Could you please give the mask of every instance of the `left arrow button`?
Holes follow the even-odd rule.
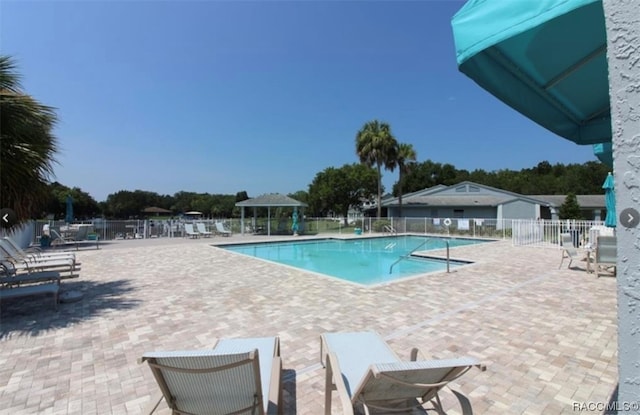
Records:
[[[3,208],[1,209],[0,210],[0,227],[6,228],[10,228],[11,227],[17,222],[17,218],[16,213],[11,209],[7,208]]]

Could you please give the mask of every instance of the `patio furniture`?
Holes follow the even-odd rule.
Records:
[[[0,239],[0,243],[6,251],[11,251],[13,256],[36,260],[41,259],[71,259],[75,261],[76,257],[74,252],[47,252],[40,250],[37,248],[31,248],[27,250],[22,249],[11,237],[5,237]]]
[[[230,236],[232,232],[226,229],[225,228],[223,223],[221,222],[215,222],[216,229],[217,233],[223,236]]]
[[[281,380],[282,367],[278,337],[263,337],[265,338],[224,339],[217,343],[213,350],[194,350],[145,353],[139,363],[147,361],[159,386],[162,395],[159,400],[153,400],[147,413],[155,412],[163,396],[173,414],[258,414],[270,414],[279,413],[282,389]]]
[[[193,224],[184,224],[185,234],[187,236],[190,238],[199,238],[200,235],[199,232],[195,231],[193,227]]]
[[[205,237],[211,237],[213,233],[207,230],[204,223],[196,223],[197,232],[201,235]]]
[[[0,288],[0,302],[6,299],[15,298],[38,295],[49,294],[53,296],[54,302],[54,306],[57,310],[58,301],[59,285],[58,283],[46,283],[48,284],[43,284],[19,286],[13,287],[14,286]]]
[[[444,414],[438,392],[452,381],[458,378],[475,366],[485,370],[476,359],[468,357],[440,360],[417,360],[419,350],[413,349],[411,353],[411,361],[402,361],[391,349],[377,332],[327,333],[321,335],[321,362],[326,368],[325,391],[325,415],[331,415],[332,391],[337,390],[344,414],[364,413],[368,414],[413,413],[422,413],[428,409]],[[461,406],[463,413],[471,413],[470,401],[461,393],[453,391]],[[434,407],[430,408],[423,407],[430,403]]]
[[[562,252],[562,256],[560,266],[559,264],[559,269],[561,268],[565,258],[569,258],[568,268],[571,268],[571,265],[574,260],[578,261],[586,258],[584,257],[580,257],[578,250],[575,246],[573,242],[573,235],[569,233],[561,233]]]
[[[617,259],[616,236],[598,236],[595,251],[595,259],[594,266],[596,277],[600,277],[600,275],[613,276],[616,274]]]

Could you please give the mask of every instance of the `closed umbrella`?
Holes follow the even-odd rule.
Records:
[[[605,226],[610,227],[616,227],[616,205],[615,200],[614,181],[612,173],[608,173],[607,177],[602,187],[605,191],[605,199],[606,211]]]
[[[72,198],[69,194],[66,198],[66,207],[65,222],[69,224],[70,223],[74,222],[73,205],[73,200]]]
[[[577,144],[590,145],[611,142],[611,124],[606,46],[606,32],[602,0],[470,0],[451,18],[459,70],[497,98],[543,127]]]

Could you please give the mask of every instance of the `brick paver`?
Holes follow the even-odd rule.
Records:
[[[486,372],[472,370],[453,385],[468,396],[476,413],[503,414],[575,413],[574,403],[607,402],[617,383],[616,283],[614,278],[597,278],[581,269],[558,269],[560,250],[514,247],[503,241],[477,246],[454,248],[451,256],[476,261],[451,273],[436,273],[376,287],[365,287],[238,255],[210,245],[251,240],[256,237],[234,235],[230,238],[133,240],[105,243],[100,251],[84,250],[77,254],[83,264],[79,279],[62,281],[65,289],[82,290],[84,297],[80,302],[63,304],[55,312],[47,298],[7,300],[0,307],[0,412],[16,414],[140,414],[158,388],[149,369],[136,361],[146,351],[212,347],[218,338],[280,335],[285,372],[285,414],[322,414],[324,401],[324,372],[319,363],[319,334],[329,331],[377,330],[397,353],[408,358],[411,347],[419,347],[425,358],[444,358],[465,355],[475,356],[488,366]],[[451,394],[441,394],[451,414],[459,413]],[[333,413],[340,413],[340,404],[334,394]]]

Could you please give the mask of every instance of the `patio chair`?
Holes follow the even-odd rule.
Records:
[[[153,400],[146,414],[155,411],[163,397],[173,414],[270,414],[281,413],[280,403],[282,394],[281,376],[282,368],[278,336],[264,338],[224,339],[217,343],[213,350],[197,350],[147,353],[140,359],[140,363],[147,361],[159,386],[162,395],[159,400]]]
[[[223,236],[230,236],[232,232],[226,229],[225,228],[223,223],[221,222],[216,222],[215,224],[217,233]]]
[[[594,265],[596,276],[598,279],[600,275],[615,276],[617,263],[617,250],[616,246],[617,244],[615,236],[597,236],[597,244],[595,250],[595,260]]]
[[[0,242],[0,262],[9,263],[14,267],[16,271],[25,271],[30,273],[38,271],[55,270],[62,271],[69,271],[69,278],[74,276],[74,271],[78,271],[81,264],[70,258],[24,258],[14,254],[11,250],[6,250],[6,244]]]
[[[427,410],[434,410],[440,414],[444,413],[438,392],[452,381],[458,378],[475,366],[482,370],[486,368],[475,359],[469,357],[441,360],[417,360],[418,354],[417,348],[411,351],[411,361],[402,361],[376,332],[352,332],[350,333],[326,333],[321,336],[321,362],[326,368],[325,391],[325,415],[331,415],[332,391],[337,390],[344,414],[363,413],[367,414],[414,413],[423,413]],[[469,400],[462,394],[452,390],[459,402],[463,413],[472,413]],[[433,408],[425,408],[429,403]]]
[[[199,238],[200,235],[199,232],[195,231],[193,225],[194,224],[184,224],[185,234],[190,238]]]
[[[212,232],[208,231],[207,230],[204,223],[196,223],[197,232],[201,235],[205,237],[210,237],[212,236]]]
[[[6,252],[8,250],[16,254],[13,256],[18,256],[23,258],[36,260],[41,259],[71,259],[75,261],[76,259],[75,253],[62,251],[56,252],[46,252],[42,251],[37,248],[29,248],[28,250],[22,249],[22,247],[10,237],[5,237],[0,240],[0,244],[4,247]]]
[[[573,243],[572,235],[568,233],[561,234],[562,251],[562,255],[561,262],[559,266],[559,270],[561,268],[565,258],[569,258],[568,268],[571,268],[571,265],[574,260],[578,261],[585,260],[585,257],[581,257],[577,249]]]

